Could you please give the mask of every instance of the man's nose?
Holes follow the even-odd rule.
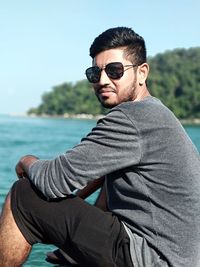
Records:
[[[110,79],[104,69],[101,71],[101,73],[99,83],[99,84],[103,85],[101,84],[109,84],[110,83]]]

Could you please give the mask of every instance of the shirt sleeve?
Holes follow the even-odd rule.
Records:
[[[81,189],[90,181],[116,171],[139,163],[141,157],[140,140],[138,131],[133,122],[120,109],[114,108],[103,118],[99,120],[96,126],[86,137],[81,140],[80,144],[76,146],[72,149],[52,160],[38,160],[29,168],[29,175],[30,179],[41,192],[47,197],[51,198],[64,197],[68,194],[72,193],[75,189]]]

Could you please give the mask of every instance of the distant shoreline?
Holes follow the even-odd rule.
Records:
[[[178,120],[180,121],[182,125],[200,125],[200,119],[198,118],[194,119],[182,119]]]
[[[70,114],[66,113],[62,115],[52,115],[44,114],[40,115],[23,113],[23,114],[12,113],[7,115],[17,117],[24,117],[41,118],[45,118],[66,119],[87,119],[85,120],[89,119],[98,120],[105,116],[102,114],[96,115],[81,113],[83,114]],[[182,125],[200,125],[200,118],[195,118],[193,119],[179,119]]]
[[[38,115],[31,113],[33,114],[24,113],[18,114],[20,113],[10,113],[9,116],[18,117],[22,117],[39,118],[47,118],[64,119],[69,119],[67,118],[74,119],[93,119],[97,120],[105,116],[101,114],[98,115],[86,114],[85,113],[79,114],[70,114],[66,113],[62,115],[54,115],[44,114]]]

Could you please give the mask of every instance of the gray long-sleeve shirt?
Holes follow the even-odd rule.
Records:
[[[200,165],[199,154],[181,125],[172,113],[157,99],[152,97],[147,97],[143,100],[138,102],[129,102],[121,104],[114,108],[102,119],[98,121],[97,125],[88,136],[82,139],[81,143],[69,151],[53,160],[39,160],[30,167],[29,174],[32,181],[46,196],[52,198],[65,196],[75,189],[84,187],[88,181],[107,175],[106,181],[107,187],[108,207],[114,213],[134,232],[142,236],[167,259],[170,265],[174,267],[200,267]]]

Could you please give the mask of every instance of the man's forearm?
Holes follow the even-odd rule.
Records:
[[[99,178],[89,183],[88,184],[86,187],[78,191],[77,191],[76,195],[83,199],[87,198],[89,196],[101,187],[102,187],[105,179],[106,178],[102,177],[100,178]]]
[[[94,193],[94,192],[100,188],[101,188],[101,190],[96,200],[95,205],[97,207],[105,211],[107,210],[107,203],[106,192],[104,183],[105,179],[105,177],[101,177],[101,178],[95,180],[91,182],[84,188],[78,191],[77,191],[76,195],[83,199],[87,198],[89,196]]]
[[[16,172],[19,178],[30,178],[29,175],[29,171],[32,164],[38,160],[38,158],[32,155],[28,155],[23,157],[19,160],[19,161],[16,166]],[[101,187],[103,187],[102,186],[104,182],[104,177],[102,177],[88,183],[83,189],[77,191],[76,194],[78,196],[84,199],[91,195],[93,193]]]
[[[95,203],[95,206],[105,211],[109,210],[108,209],[107,204],[107,198],[106,194],[105,183],[102,187],[98,197]]]

